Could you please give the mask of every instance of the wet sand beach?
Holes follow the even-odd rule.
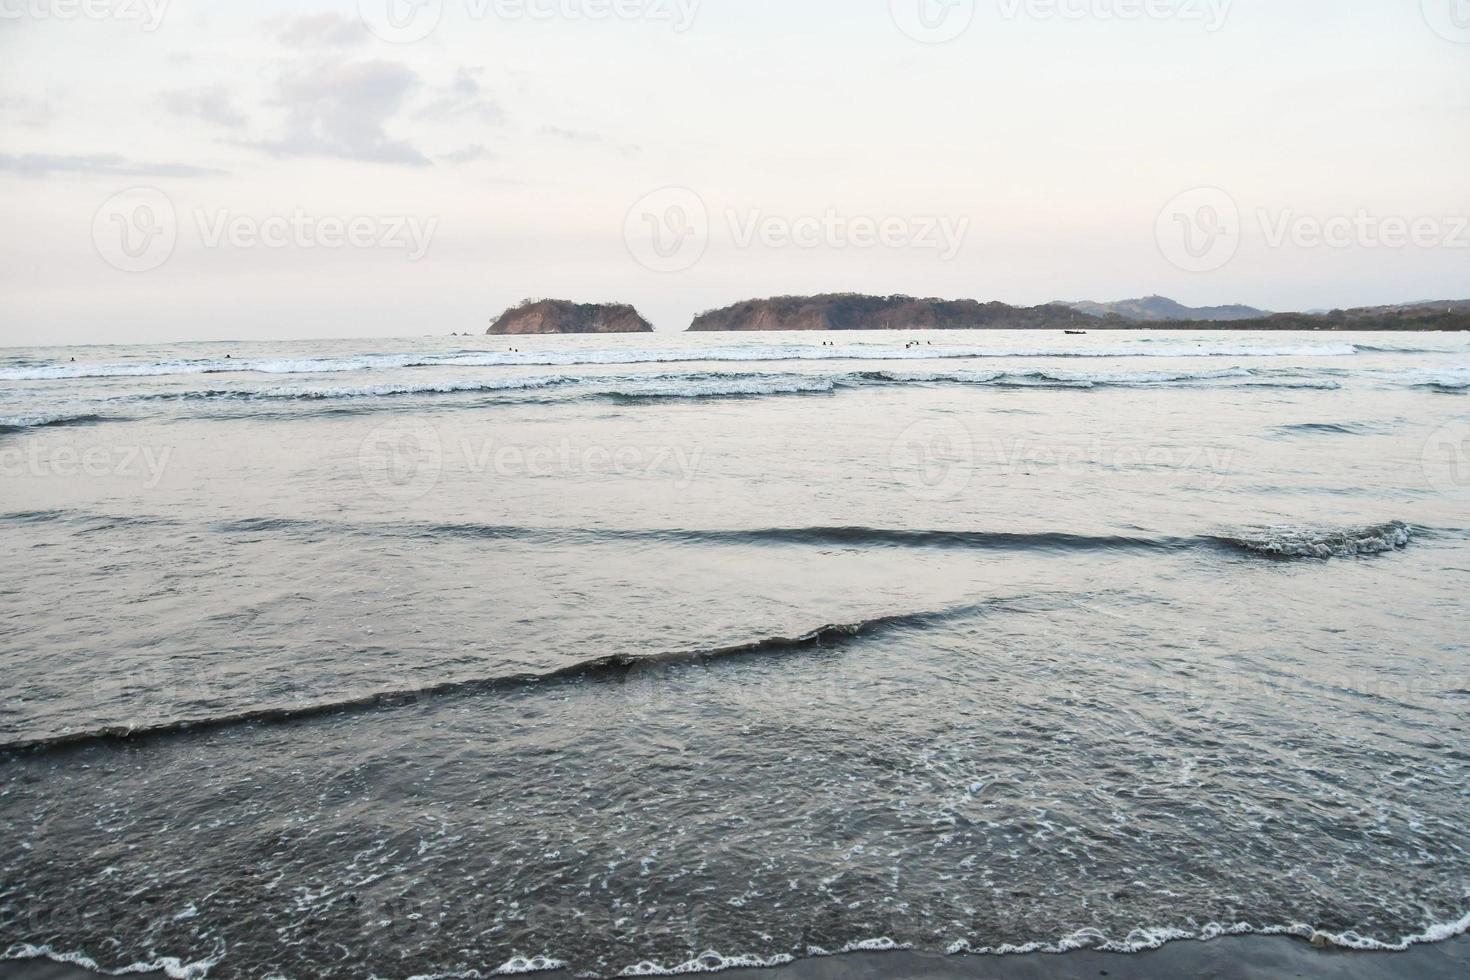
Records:
[[[1416,946],[1405,952],[1368,952],[1316,949],[1301,940],[1284,937],[1235,937],[1206,942],[1176,942],[1157,950],[1132,955],[1079,951],[1058,955],[976,956],[962,957],[907,953],[863,953],[806,960],[773,969],[734,969],[714,975],[727,980],[1090,980],[1105,977],[1109,980],[1159,980],[1163,978],[1197,978],[1211,980],[1457,980],[1470,974],[1470,939],[1463,936],[1441,944]],[[0,962],[0,980],[88,980],[98,975],[67,964],[32,960]],[[548,980],[570,980],[574,973],[558,971],[530,975]],[[160,974],[134,975],[147,980],[163,980]]]

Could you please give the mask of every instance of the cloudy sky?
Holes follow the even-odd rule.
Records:
[[[1240,302],[1281,310],[1470,296],[1470,2],[1462,0],[293,0],[0,0],[0,185],[7,231],[0,239],[0,344],[478,333],[502,309],[529,296],[634,302],[661,330],[682,330],[696,312],[749,296],[841,290],[983,298],[1025,303],[1163,293],[1193,304]]]

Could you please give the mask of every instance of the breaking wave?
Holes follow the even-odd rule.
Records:
[[[1003,532],[967,529],[907,529],[833,525],[720,529],[678,528],[591,528],[463,523],[398,522],[377,524],[288,517],[239,518],[205,525],[218,534],[258,534],[353,535],[420,539],[453,538],[520,541],[548,545],[590,545],[627,542],[654,544],[809,546],[864,548],[922,548],[947,550],[1065,552],[1096,551],[1162,553],[1195,550],[1243,552],[1273,558],[1318,558],[1368,556],[1405,549],[1416,536],[1452,536],[1458,531],[1417,527],[1398,521],[1375,525],[1340,527],[1279,526],[1206,535],[1086,534],[1063,532]],[[142,516],[114,517],[78,511],[52,510],[0,513],[0,522],[16,524],[67,523],[84,532],[162,524],[177,525],[167,518]]]
[[[1296,558],[1321,559],[1383,554],[1407,548],[1413,536],[1413,529],[1400,521],[1386,524],[1352,528],[1315,528],[1292,526],[1271,527],[1252,534],[1217,538],[1222,544],[1248,552],[1273,558],[1291,559]]]
[[[367,694],[318,704],[269,707],[198,718],[173,720],[145,726],[112,726],[0,743],[0,753],[48,751],[98,744],[125,743],[262,724],[281,724],[333,715],[403,707],[424,699],[496,691],[510,691],[569,681],[617,682],[673,667],[707,664],[751,655],[774,654],[831,646],[899,628],[922,628],[963,616],[978,614],[997,605],[996,601],[929,613],[909,613],[869,619],[849,624],[830,624],[794,637],[775,636],[725,647],[636,656],[620,654],[594,659],[544,673],[524,673],[465,679]]]
[[[534,390],[576,383],[579,379],[561,376],[546,377],[515,377],[486,381],[434,382],[418,384],[389,384],[349,387],[323,387],[289,386],[274,388],[235,388],[166,392],[140,396],[138,400],[159,401],[230,400],[253,400],[318,401],[322,400],[388,398],[402,396]]]
[[[94,413],[61,413],[0,417],[0,434],[10,434],[38,428],[84,425],[119,419]]]
[[[966,359],[993,358],[1346,357],[1359,354],[1358,346],[1345,344],[1280,346],[1220,343],[1171,343],[1090,348],[1064,347],[1015,348],[968,346],[925,346],[908,348],[898,343],[841,344],[837,346],[777,345],[699,348],[564,350],[518,352],[464,351],[439,354],[422,353],[378,354],[347,357],[175,359],[157,362],[23,365],[0,369],[0,381],[33,381],[120,377],[145,377],[226,373],[307,374],[431,367],[469,367],[619,365],[654,363]]]
[[[1377,431],[1377,427],[1368,423],[1297,423],[1279,426],[1275,431],[1285,435],[1363,435]]]
[[[822,394],[844,389],[913,385],[956,385],[1020,388],[1086,389],[1116,387],[1232,386],[1336,389],[1337,382],[1302,378],[1264,377],[1240,367],[1211,371],[1142,372],[974,371],[911,373],[886,371],[816,374],[741,372],[693,372],[599,377],[562,375],[479,380],[326,387],[309,386],[243,387],[163,392],[139,396],[120,396],[116,401],[180,402],[199,401],[363,401],[410,396],[537,393],[554,389],[563,393],[558,398],[616,399],[625,401],[751,397],[794,394]]]

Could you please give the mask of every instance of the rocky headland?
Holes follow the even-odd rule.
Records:
[[[653,333],[653,326],[629,304],[582,304],[559,300],[531,300],[504,312],[496,319],[487,332],[491,335],[605,334],[618,333]]]

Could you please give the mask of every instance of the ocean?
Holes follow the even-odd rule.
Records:
[[[488,337],[0,350],[0,670],[0,948],[8,959],[47,956],[102,970],[153,969],[191,978],[480,976],[563,968],[579,976],[652,975],[782,963],[865,948],[954,954],[1147,949],[1187,938],[1274,932],[1370,950],[1448,939],[1470,927],[1470,510],[1470,336],[1127,331]]]

